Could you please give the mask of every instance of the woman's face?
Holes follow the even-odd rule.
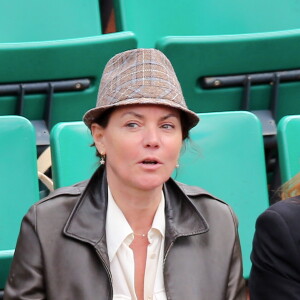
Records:
[[[106,165],[108,182],[115,186],[122,185],[132,189],[143,190],[149,190],[157,188],[161,189],[164,182],[168,180],[178,161],[180,151],[182,144],[182,133],[180,117],[178,110],[164,106],[152,105],[131,105],[118,108],[113,111],[105,128],[104,128],[94,122],[91,127],[96,147],[100,153],[106,153]]]

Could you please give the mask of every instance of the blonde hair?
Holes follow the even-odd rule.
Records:
[[[281,190],[281,197],[283,200],[289,198],[289,197],[293,197],[299,195],[300,195],[300,172],[299,172],[291,179],[282,185]]]

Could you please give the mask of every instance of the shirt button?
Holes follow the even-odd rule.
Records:
[[[155,253],[154,255],[153,253],[150,257],[151,259],[155,259],[156,257]]]

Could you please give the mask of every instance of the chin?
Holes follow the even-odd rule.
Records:
[[[139,184],[138,184],[141,189],[146,190],[151,190],[162,186],[170,177],[163,178],[159,177],[161,178],[150,178],[139,180]]]

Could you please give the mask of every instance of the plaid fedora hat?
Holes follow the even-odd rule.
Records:
[[[83,118],[83,120],[90,129],[91,124],[101,117],[101,114],[109,108],[134,104],[151,104],[164,105],[178,109],[184,113],[186,117],[188,129],[192,128],[199,122],[199,118],[196,113],[188,109],[183,96],[182,91],[174,70],[168,58],[161,52],[155,49],[133,49],[117,54],[108,61],[103,72],[97,98],[96,107],[86,112]]]

